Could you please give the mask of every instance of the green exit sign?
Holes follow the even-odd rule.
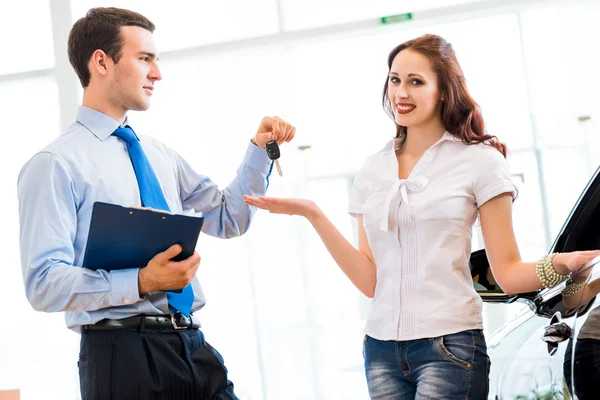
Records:
[[[397,23],[411,20],[413,16],[412,13],[403,13],[405,14],[401,14],[395,15],[382,17],[379,21],[383,24]]]

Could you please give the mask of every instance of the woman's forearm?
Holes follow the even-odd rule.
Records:
[[[536,263],[519,261],[512,263],[506,267],[502,268],[497,268],[496,271],[498,276],[494,275],[495,280],[506,294],[512,294],[530,292],[544,288],[536,273]]]
[[[310,215],[306,216],[319,235],[327,249],[337,264],[356,287],[365,295],[371,299],[374,295],[376,280],[376,267],[373,261],[350,243],[345,238],[320,209],[316,208]]]

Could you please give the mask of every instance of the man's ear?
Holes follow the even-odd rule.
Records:
[[[102,76],[106,76],[108,73],[108,64],[112,62],[109,56],[102,50],[98,49],[93,53],[88,66],[90,70],[90,74],[93,75],[92,71]]]

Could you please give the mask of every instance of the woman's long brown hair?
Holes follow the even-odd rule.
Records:
[[[468,144],[484,143],[498,149],[506,158],[507,152],[506,145],[500,142],[496,136],[487,134],[483,118],[479,106],[470,95],[467,88],[465,77],[450,43],[438,35],[427,34],[400,44],[391,51],[388,58],[388,67],[390,71],[393,61],[400,51],[407,49],[418,52],[428,58],[432,64],[434,70],[437,74],[439,87],[444,99],[441,112],[442,123],[447,131],[459,138],[463,143]],[[388,78],[386,77],[382,101],[384,109],[389,116],[394,119],[393,111],[388,96]],[[396,138],[407,134],[407,127],[396,124]]]

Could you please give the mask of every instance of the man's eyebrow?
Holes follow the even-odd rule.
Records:
[[[138,51],[138,55],[145,55],[151,58],[158,59],[156,54],[151,52],[143,51],[139,52]]]

